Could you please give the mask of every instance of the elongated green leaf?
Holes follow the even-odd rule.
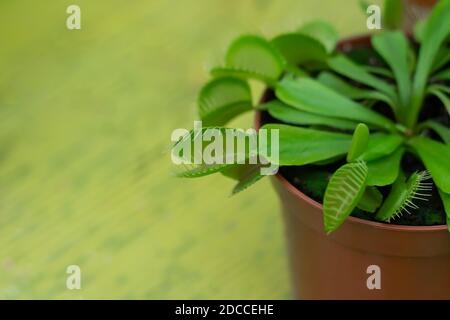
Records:
[[[424,182],[430,178],[427,172],[422,172],[418,173],[416,172],[411,175],[407,182],[405,181],[405,177],[402,172],[398,177],[385,201],[376,215],[376,219],[383,221],[389,222],[394,218],[396,218],[405,213],[411,214],[408,209],[418,209],[418,207],[413,201],[417,199],[420,200],[426,200],[426,197],[431,194],[431,184]]]
[[[383,196],[379,190],[375,187],[367,187],[364,192],[363,195],[357,205],[358,208],[368,212],[373,213],[380,207],[383,201]]]
[[[367,162],[368,169],[367,186],[386,186],[392,184],[397,179],[400,169],[401,160],[403,156],[404,152],[404,148],[398,148],[397,150],[387,156],[370,161]]]
[[[332,73],[324,71],[325,72],[321,72],[316,80],[325,85],[331,89],[352,99],[361,99],[366,98],[368,90],[361,89],[353,86],[338,76]]]
[[[417,56],[415,51],[409,44],[408,47],[408,60],[407,65],[408,63],[408,68],[409,74],[411,74],[412,75],[415,70],[417,61]],[[412,84],[410,87],[412,88]]]
[[[351,140],[351,135],[317,130],[280,124],[267,124],[261,128],[267,129],[270,134],[270,130],[278,130],[279,134],[279,160],[269,156],[268,159],[271,163],[282,165],[303,165],[313,163],[332,158],[337,156],[346,154],[350,146]],[[268,149],[273,150],[272,139],[268,137]]]
[[[230,77],[239,79],[244,80],[254,79],[265,83],[270,87],[272,87],[276,84],[277,80],[262,74],[256,72],[245,70],[238,69],[234,68],[220,67],[215,67],[210,70],[210,74],[214,77],[218,78],[225,77],[230,78]]]
[[[436,56],[435,60],[432,67],[432,73],[433,73],[443,67],[450,62],[450,49],[445,47],[442,47]]]
[[[339,77],[331,73],[327,72],[322,72],[317,78],[318,81],[333,90],[351,99],[357,100],[364,99],[379,101],[382,101],[389,105],[395,113],[395,103],[386,95],[381,92],[354,87]]]
[[[437,85],[432,85],[427,89],[427,93],[433,95],[439,99],[442,103],[446,109],[450,116],[450,100],[447,96],[443,91],[443,86]]]
[[[433,77],[433,80],[438,80],[443,81],[450,80],[450,69],[447,69],[440,72]]]
[[[448,24],[450,17],[450,1],[446,0],[442,0],[437,4],[428,18],[423,31],[423,40],[420,52],[415,81],[416,88],[418,84],[423,84],[418,87],[423,87],[427,77],[433,65],[436,61],[436,57],[440,51],[442,43],[444,42],[450,33],[450,24]]]
[[[319,41],[306,35],[298,33],[286,33],[278,36],[272,40],[272,44],[278,49],[287,61],[289,64],[296,66],[306,63],[306,62],[317,61],[321,62],[326,60],[328,56],[326,49]]]
[[[444,206],[444,210],[446,211],[447,221],[448,230],[450,231],[450,194],[444,193],[443,191],[439,189],[439,193]]]
[[[408,107],[411,93],[411,82],[408,63],[409,47],[408,41],[404,34],[398,30],[394,32],[384,32],[372,37],[372,45],[378,53],[386,62],[393,71],[398,86],[400,98],[403,108]]]
[[[427,19],[423,19],[423,20],[418,21],[414,27],[413,34],[414,34],[414,38],[418,41],[417,42],[421,43],[423,40]]]
[[[347,119],[375,125],[387,130],[396,131],[395,126],[392,121],[381,115],[341,95],[315,80],[304,78],[294,80],[284,79],[276,86],[276,96],[285,103],[304,111],[321,115]]]
[[[368,145],[369,137],[369,129],[365,124],[361,123],[359,124],[358,124],[355,130],[353,135],[351,144],[347,157],[347,162],[351,162],[355,161],[358,157],[366,151]]]
[[[429,86],[429,88],[438,90],[446,94],[450,94],[450,87],[449,87],[445,85],[437,84],[433,84]]]
[[[263,107],[267,109],[270,115],[275,118],[289,124],[306,125],[318,125],[330,127],[347,130],[352,130],[356,127],[357,123],[353,121],[323,116],[299,110],[285,104],[277,100],[273,100],[273,101],[266,103]]]
[[[304,34],[313,38],[321,42],[326,49],[328,53],[333,52],[339,39],[339,35],[332,25],[328,23],[321,21],[314,21],[304,25],[299,29],[299,33]]]
[[[367,167],[364,162],[348,163],[337,170],[330,180],[325,193],[323,206],[324,220],[324,224],[325,230],[328,234],[336,230],[352,212],[359,202],[365,190],[365,183],[367,176]]]
[[[450,145],[450,129],[438,122],[433,120],[429,120],[425,122],[421,124],[420,124],[419,128],[423,129],[424,128],[432,129],[432,130],[438,134],[447,145]]]
[[[404,138],[402,136],[395,134],[390,134],[377,133],[370,135],[368,145],[365,153],[360,157],[367,162],[383,157],[387,156],[391,154],[398,149],[399,146],[404,142]]]
[[[383,27],[390,29],[398,29],[401,27],[402,19],[403,6],[401,1],[397,0],[385,0],[384,8],[383,13]]]
[[[249,85],[244,81],[233,78],[221,78],[217,79],[214,79],[205,85],[199,94],[198,101],[199,114],[204,126],[210,126],[215,125],[219,126],[223,125],[236,116],[244,112],[252,109],[252,99]]]
[[[402,171],[394,183],[388,196],[381,207],[376,216],[376,219],[383,221],[388,221],[398,213],[396,212],[401,212],[402,205],[407,197],[408,191],[406,183],[406,179]]]
[[[388,69],[383,67],[369,66],[365,65],[361,67],[368,72],[373,74],[377,76],[385,77],[386,78],[393,79],[394,77],[394,75],[391,70]]]
[[[284,60],[277,50],[266,40],[261,37],[249,35],[245,35],[238,38],[231,44],[227,52],[225,60],[225,67],[245,71],[255,74],[259,74],[267,78],[275,80],[280,77],[284,69]]]
[[[331,69],[340,74],[349,78],[357,81],[361,83],[374,88],[384,93],[389,97],[394,100],[396,100],[396,94],[394,88],[388,84],[384,81],[377,78],[368,72],[362,67],[352,61],[348,58],[342,55],[339,55],[328,60],[328,63]]]
[[[440,0],[437,4],[428,18],[423,34],[423,39],[419,54],[417,66],[413,84],[413,92],[411,108],[409,110],[406,123],[408,127],[413,127],[416,123],[423,102],[427,81],[437,54],[443,43],[450,33],[450,10],[450,0]]]
[[[445,193],[450,193],[450,169],[449,165],[450,153],[450,146],[444,144],[425,137],[414,137],[408,142],[418,154],[425,165],[425,166],[430,172],[436,185]]]

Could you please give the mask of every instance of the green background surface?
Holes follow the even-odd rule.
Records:
[[[233,182],[217,175],[194,181],[173,178],[169,149],[172,129],[193,127],[196,93],[208,77],[207,68],[219,64],[229,41],[241,33],[254,33],[272,36],[279,32],[293,30],[303,23],[318,18],[333,22],[341,35],[365,32],[365,19],[356,1],[316,0],[220,0],[153,0],[149,1],[93,0],[60,1],[52,0],[0,0],[0,184],[0,298],[52,298],[219,299],[291,298],[286,252],[278,202],[268,180],[259,183],[244,193],[230,197]],[[65,26],[67,5],[78,4],[82,11],[82,30],[70,31]],[[66,289],[66,268],[70,265],[79,265],[82,273],[82,290]],[[251,126],[251,114],[237,121],[242,126]]]

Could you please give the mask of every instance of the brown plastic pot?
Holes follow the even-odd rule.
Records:
[[[281,174],[277,174],[272,180],[282,204],[295,297],[301,299],[450,299],[450,234],[445,225],[437,226],[404,226],[380,223],[349,217],[339,229],[330,235],[326,235],[323,229],[323,220],[322,205],[308,197],[287,181]],[[367,281],[370,275],[366,270],[373,265],[380,266],[381,289],[368,290]],[[345,40],[339,44],[339,48],[347,50],[360,46],[367,46],[371,43],[369,35]],[[257,113],[255,125],[258,129],[261,124],[261,114]]]

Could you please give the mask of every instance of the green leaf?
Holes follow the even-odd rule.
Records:
[[[436,5],[428,18],[423,34],[423,39],[419,54],[417,66],[413,84],[413,91],[411,107],[407,115],[407,119],[406,123],[408,127],[412,127],[416,124],[423,102],[427,81],[432,69],[433,64],[441,46],[450,33],[450,10],[450,0],[441,0]]]
[[[236,194],[248,188],[265,176],[261,174],[261,169],[265,166],[261,164],[236,164],[225,168],[220,172],[225,176],[231,178],[234,180],[239,181],[233,189],[232,195]]]
[[[401,216],[404,212],[410,213],[408,209],[416,209],[419,207],[413,202],[415,199],[424,200],[428,200],[425,198],[431,194],[431,185],[425,181],[429,179],[429,176],[427,172],[416,172],[411,175],[407,182],[405,181],[405,177],[403,173],[400,174],[393,185],[389,194],[385,201],[376,215],[376,219],[383,221],[389,222],[394,218]]]
[[[413,32],[414,36],[414,37],[417,41],[417,42],[421,43],[423,40],[427,19],[424,19],[419,21],[415,24]]]
[[[333,158],[337,156],[346,154],[350,146],[351,140],[351,135],[317,130],[280,124],[267,124],[261,128],[267,129],[270,134],[270,130],[278,130],[279,134],[279,161],[269,156],[268,159],[271,163],[282,165],[296,165],[298,166],[317,162]],[[272,150],[272,139],[268,137],[268,149]]]
[[[368,72],[361,66],[358,65],[348,58],[342,55],[339,55],[328,60],[328,64],[332,70],[344,76],[376,89],[386,94],[390,98],[395,101],[396,99],[396,94],[394,88],[388,84],[384,81],[377,78]]]
[[[359,158],[361,154],[363,154],[366,150],[368,145],[369,135],[369,129],[365,124],[361,123],[359,124],[358,124],[355,130],[353,135],[351,144],[350,149],[347,156],[347,162],[352,162]]]
[[[365,99],[378,101],[382,101],[389,105],[395,113],[395,103],[386,95],[380,92],[376,91],[363,89],[353,86],[346,82],[341,78],[331,73],[325,71],[319,74],[317,80],[331,89],[351,99],[358,100]]]
[[[375,187],[367,187],[364,192],[363,195],[358,203],[357,207],[362,210],[372,213],[374,213],[381,205],[383,200],[383,196],[379,190]]]
[[[259,73],[246,70],[242,70],[234,68],[220,67],[214,67],[209,71],[212,76],[216,78],[220,78],[225,77],[230,78],[235,78],[243,80],[247,80],[251,79],[258,80],[266,84],[270,87],[274,87],[277,82],[277,80],[266,76]]]
[[[398,29],[401,27],[402,19],[403,6],[401,1],[397,0],[385,0],[384,8],[383,13],[383,26],[389,29]]]
[[[250,139],[254,140],[258,143],[256,132],[251,136],[246,131],[220,127],[212,127],[210,128],[197,128],[188,132],[177,141],[172,147],[171,153],[172,159],[178,162],[175,174],[180,177],[193,178],[209,175],[232,167],[239,163],[250,163],[250,158],[258,156],[258,151],[257,146],[250,148]],[[211,133],[210,129],[214,129],[214,135],[208,135],[207,130]],[[246,146],[244,148],[239,148],[240,143]],[[228,147],[232,144],[233,148]]]
[[[197,165],[191,164],[186,164],[180,165],[177,169],[175,173],[176,176],[182,178],[197,178],[202,177],[216,173],[221,171],[232,166],[231,164],[208,164],[202,163]]]
[[[410,79],[408,62],[409,48],[408,40],[403,33],[399,31],[393,32],[384,32],[372,37],[372,45],[377,52],[386,62],[392,70],[393,70],[398,87],[400,98],[403,108],[408,107],[411,93],[411,79]]]
[[[363,99],[367,97],[369,91],[353,86],[338,76],[329,72],[325,71],[321,72],[317,78],[317,81],[335,91],[349,98],[354,99]]]
[[[408,68],[409,74],[411,74],[412,75],[415,70],[417,61],[417,56],[415,51],[409,44],[408,47],[408,60],[407,65],[408,63]],[[412,84],[411,87],[412,89]]]
[[[444,193],[443,191],[439,189],[439,193],[442,201],[443,203],[447,218],[447,223],[448,229],[450,232],[450,194]]]
[[[425,137],[414,137],[408,142],[418,154],[425,165],[425,166],[430,172],[436,185],[445,193],[450,193],[450,171],[449,167],[450,151],[450,146],[444,144]]]
[[[299,29],[299,33],[309,36],[317,40],[322,43],[322,44],[326,49],[328,53],[333,52],[339,39],[339,35],[332,25],[328,23],[321,21],[314,21],[304,25]]]
[[[315,61],[324,62],[328,57],[326,49],[319,41],[309,36],[298,33],[286,33],[288,34],[283,34],[276,37],[272,40],[272,44],[279,50],[289,64],[294,66],[298,66],[307,62]]]
[[[376,133],[371,135],[370,134],[368,145],[366,151],[361,157],[364,161],[371,161],[391,154],[398,149],[399,146],[404,142],[404,138],[402,136],[395,134],[390,134]]]
[[[367,162],[368,169],[367,186],[386,186],[392,184],[397,179],[400,169],[401,160],[403,156],[404,152],[404,148],[398,148],[397,150],[387,156],[370,161]]]
[[[428,88],[435,89],[440,91],[445,94],[450,94],[450,87],[446,86],[447,85],[437,84],[433,84],[428,87]]]
[[[233,78],[217,78],[207,83],[200,92],[198,99],[199,114],[204,126],[210,126],[215,125],[220,126],[225,124],[238,115],[244,112],[252,109],[252,100],[250,88],[247,82]]]
[[[234,195],[248,188],[260,180],[265,176],[261,174],[261,171],[262,165],[246,165],[245,170],[242,170],[240,174],[238,183],[236,185],[233,189],[232,194]]]
[[[445,87],[440,85],[430,85],[427,90],[427,93],[433,95],[439,99],[442,103],[446,109],[449,115],[450,115],[450,100],[443,91],[444,89],[445,91]]]
[[[421,129],[426,128],[431,129],[438,134],[447,145],[450,145],[450,129],[438,122],[433,120],[428,120],[425,122],[420,124],[419,128]]]
[[[278,51],[266,40],[260,36],[244,35],[232,42],[227,52],[225,60],[225,66],[228,68],[245,71],[254,74],[258,74],[266,78],[275,80],[279,78],[283,72],[285,63],[284,60]]]
[[[294,78],[301,77],[307,77],[311,75],[306,71],[296,66],[288,64],[286,67],[286,73],[285,77],[289,77],[289,76]]]
[[[450,62],[450,49],[445,47],[442,47],[437,54],[434,62],[432,68],[432,73],[433,73],[443,67]]]
[[[450,69],[446,69],[437,74],[433,77],[433,80],[446,81],[450,80]]]
[[[383,67],[379,67],[373,66],[363,65],[362,68],[368,72],[373,74],[387,78],[393,79],[394,77],[394,75],[391,70],[388,69]]]
[[[356,162],[347,164],[338,169],[331,178],[328,185],[325,193],[323,206],[324,220],[324,224],[325,230],[328,234],[336,230],[352,212],[359,202],[365,190],[365,183],[367,176],[367,165],[363,162]]]
[[[353,121],[323,116],[299,110],[285,104],[277,100],[273,100],[263,105],[263,107],[267,109],[270,115],[275,118],[289,124],[304,125],[320,125],[335,128],[346,130],[352,130],[356,127],[357,123]]]
[[[276,86],[276,96],[282,101],[287,104],[297,108],[300,110],[331,117],[342,118],[375,125],[384,129],[394,131],[396,130],[393,122],[385,117],[349,99],[330,89],[316,80],[305,78],[295,79],[297,80],[284,79]]]

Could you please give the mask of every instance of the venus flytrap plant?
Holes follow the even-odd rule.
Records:
[[[441,0],[426,21],[415,29],[418,50],[409,38],[399,31],[383,31],[371,37],[373,56],[380,61],[377,66],[355,62],[348,54],[337,52],[336,47],[338,35],[332,27],[322,22],[311,23],[293,32],[280,35],[271,40],[259,36],[247,35],[239,38],[231,44],[226,54],[224,66],[211,69],[212,80],[203,87],[198,98],[199,115],[207,126],[223,126],[239,115],[253,109],[262,110],[271,117],[268,123],[263,124],[262,129],[279,131],[279,154],[277,158],[268,155],[266,161],[279,166],[292,166],[341,164],[330,180],[323,199],[324,226],[327,233],[335,231],[356,208],[373,214],[374,219],[389,222],[401,215],[415,211],[434,186],[441,199],[450,223],[450,130],[446,124],[450,111],[450,47],[450,0]],[[238,181],[233,193],[240,192],[263,177],[259,173],[260,163],[240,165],[232,164],[220,166],[201,163],[192,168],[187,168],[181,176],[194,177],[219,172]],[[415,157],[428,170],[413,173],[408,177],[402,164],[405,154]],[[267,88],[265,100],[258,104],[253,101],[248,80],[263,82]],[[440,117],[422,116],[421,111],[425,108],[442,113]],[[388,25],[395,26],[396,9]],[[386,106],[390,112],[379,112]],[[429,101],[430,95],[438,98]]]

